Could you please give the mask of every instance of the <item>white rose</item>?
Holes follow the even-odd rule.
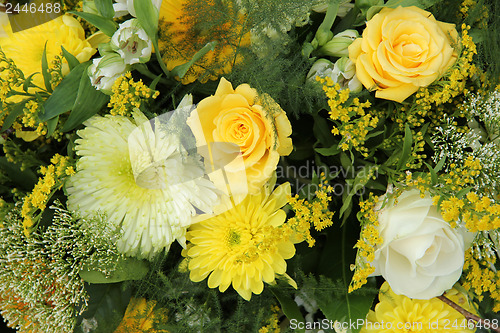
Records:
[[[130,66],[126,65],[120,55],[116,53],[108,53],[103,57],[94,59],[92,64],[88,68],[88,74],[90,78],[92,84],[97,90],[101,90],[102,92],[108,94],[112,94],[111,89],[115,81],[126,72],[130,69]]]
[[[144,30],[139,23],[137,19],[131,19],[119,25],[119,29],[115,32],[111,39],[111,46],[123,59],[126,64],[144,63],[150,60],[152,49],[152,42]]]
[[[429,299],[441,295],[447,290],[451,288],[461,275],[464,262],[464,251],[470,244],[474,235],[462,227],[455,229],[450,227],[449,223],[445,222],[429,196],[421,199],[419,189],[404,191],[396,200],[396,205],[393,199],[389,200],[384,207],[379,210],[378,217],[379,224],[378,229],[383,242],[375,248],[375,260],[371,263],[376,269],[374,275],[382,275],[389,284],[395,293],[418,299]]]

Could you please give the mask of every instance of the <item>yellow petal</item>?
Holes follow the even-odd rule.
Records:
[[[401,103],[408,97],[417,91],[420,88],[411,84],[404,84],[406,85],[401,85],[397,87],[392,87],[376,91],[376,97],[384,99],[391,100]]]

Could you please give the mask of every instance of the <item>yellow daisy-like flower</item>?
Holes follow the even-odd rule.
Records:
[[[81,62],[89,60],[96,50],[85,38],[85,33],[79,22],[74,18],[69,15],[62,15],[55,19],[28,29],[13,33],[10,25],[3,26],[8,37],[0,37],[0,46],[7,58],[11,58],[26,77],[36,72],[41,73],[41,64],[43,52],[46,44],[46,51],[47,59],[49,64],[54,60],[56,55],[61,55],[61,45]],[[44,87],[42,74],[38,74],[33,77],[33,83],[40,87]],[[67,73],[69,70],[67,63],[63,63],[63,73]]]
[[[154,328],[159,323],[164,323],[168,320],[167,311],[165,308],[156,308],[156,301],[152,300],[148,301],[143,298],[131,298],[126,310],[125,314],[121,322],[114,332],[115,333],[147,332],[152,333],[168,333],[167,330]]]
[[[295,253],[295,248],[289,233],[281,229],[286,218],[286,213],[281,208],[287,203],[290,192],[290,184],[286,183],[279,186],[272,192],[272,185],[265,186],[261,192],[255,195],[249,195],[237,205],[228,209],[229,202],[221,206],[226,209],[223,213],[191,226],[186,236],[189,242],[188,249],[183,254],[188,257],[188,267],[192,281],[198,282],[208,277],[208,287],[213,288],[218,287],[222,293],[232,284],[233,288],[246,300],[250,300],[252,293],[259,294],[263,291],[263,282],[270,283],[275,281],[276,274],[284,275],[286,271],[286,264],[285,259],[290,259]]]
[[[434,298],[427,300],[412,299],[402,295],[398,295],[394,293],[386,281],[380,288],[379,299],[380,302],[376,305],[375,311],[370,310],[367,316],[367,319],[360,333],[379,333],[386,332],[388,333],[433,332],[467,333],[475,331],[474,326],[471,321],[469,329],[467,320],[464,316],[438,298]],[[467,296],[456,289],[452,288],[444,295],[449,299],[466,310],[474,314],[477,314]]]
[[[153,124],[139,111],[135,111],[134,120],[121,116],[95,116],[84,123],[86,127],[78,132],[80,139],[76,140],[76,152],[80,157],[77,163],[77,172],[70,179],[67,187],[69,208],[85,216],[91,216],[99,212],[105,214],[108,221],[124,231],[117,245],[120,251],[126,255],[149,259],[164,248],[168,250],[172,242],[176,240],[184,246],[186,229],[193,222],[192,218],[197,214],[197,209],[210,214],[219,199],[213,183],[203,177],[204,169],[200,160],[188,154],[181,144],[179,133],[170,133],[160,119],[156,118]]]
[[[168,70],[172,69],[189,61],[206,44],[213,41],[217,42],[215,49],[210,51],[193,65],[181,80],[182,84],[188,84],[198,79],[203,83],[209,80],[216,80],[220,74],[230,73],[234,64],[242,60],[242,56],[237,53],[237,48],[250,45],[250,32],[243,32],[245,19],[243,15],[239,13],[229,6],[225,8],[223,12],[215,9],[205,16],[213,15],[211,22],[197,22],[202,18],[197,16],[196,10],[188,6],[188,0],[163,0],[160,9],[160,35],[159,46]],[[216,9],[216,3],[212,0],[206,3],[206,9],[211,8]]]

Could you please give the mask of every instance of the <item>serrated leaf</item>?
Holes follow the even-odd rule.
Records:
[[[111,19],[114,17],[115,13],[113,6],[113,1],[111,0],[94,0],[96,7],[99,12],[103,17]]]
[[[88,75],[85,74],[87,70],[85,68],[84,73],[81,77],[77,95],[70,114],[62,129],[63,133],[69,131],[75,128],[94,115],[109,101],[109,96],[106,95],[96,90],[92,85]],[[93,101],[90,104],[89,101]]]
[[[80,277],[85,281],[91,283],[113,283],[120,282],[128,280],[138,280],[142,278],[146,275],[149,270],[149,265],[146,261],[133,258],[121,258],[118,262],[115,271],[112,272],[110,276],[106,276],[99,271],[91,267],[85,266],[79,273]]]
[[[76,15],[84,19],[91,24],[95,26],[105,34],[111,37],[117,31],[118,25],[111,19],[106,18],[99,15],[88,13],[72,11],[69,11],[69,13]],[[135,3],[142,2],[144,1],[135,1]]]
[[[411,152],[411,148],[413,141],[413,139],[411,131],[408,125],[408,123],[405,127],[405,134],[403,142],[403,146],[399,160],[397,166],[397,170],[404,170],[403,166],[404,167],[410,156]]]
[[[200,59],[207,53],[214,50],[217,43],[217,42],[213,41],[208,43],[201,49],[187,62],[181,65],[179,65],[173,68],[171,72],[173,76],[177,76],[182,79],[189,69],[194,63]]]
[[[61,45],[62,52],[68,63],[69,69],[71,70],[80,64],[80,63],[76,57],[70,53]]]
[[[47,42],[45,42],[44,50],[43,50],[41,62],[42,70],[42,74],[44,81],[45,87],[48,92],[52,92],[52,87],[50,82],[51,78],[51,76],[48,70],[48,64],[46,52],[47,44]]]
[[[77,66],[61,81],[52,94],[44,103],[44,113],[39,115],[40,121],[46,121],[70,110],[75,103],[82,75],[86,75],[86,70],[90,63],[91,62],[83,63]]]

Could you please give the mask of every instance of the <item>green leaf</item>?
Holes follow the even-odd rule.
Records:
[[[84,75],[81,76],[80,82],[76,99],[69,116],[63,127],[62,131],[65,132],[72,130],[97,113],[109,100],[110,97],[96,90],[92,85],[89,76],[85,75],[86,71],[85,69]]]
[[[313,128],[313,132],[315,136],[321,144],[325,147],[329,147],[335,144],[335,140],[332,131],[331,123],[329,124],[326,119],[322,117],[318,114],[313,114],[314,123]]]
[[[114,17],[115,13],[113,6],[113,1],[111,0],[94,0],[97,9],[102,16],[106,18],[111,19]]]
[[[12,125],[15,121],[17,117],[23,114],[23,110],[25,105],[28,101],[29,100],[25,100],[14,105],[8,115],[4,120],[4,122],[0,132],[3,132],[12,126]]]
[[[59,120],[59,116],[57,116],[47,121],[47,137],[50,137],[54,132],[57,126]]]
[[[38,73],[34,73],[30,75],[26,78],[24,83],[23,84],[23,91],[28,92],[28,88],[32,85],[32,77],[37,74],[40,74]]]
[[[51,76],[48,69],[48,65],[46,53],[47,42],[45,42],[44,50],[42,56],[42,64],[41,62],[42,68],[42,73],[44,81],[45,86],[48,92],[52,92],[52,87],[50,82],[51,78]]]
[[[147,34],[153,41],[157,41],[158,22],[159,18],[159,13],[157,9],[153,4],[151,0],[142,0],[140,1],[134,1],[134,8],[136,12],[136,17],[142,27]],[[159,50],[156,47],[155,50]]]
[[[162,74],[161,74],[157,76],[152,82],[149,86],[150,89],[152,90],[156,90],[156,87],[162,76]]]
[[[368,9],[366,18],[369,20],[383,8],[385,7],[392,8],[396,8],[400,6],[405,7],[415,6],[424,9],[428,8],[443,0],[389,0],[385,5],[377,6],[373,6],[369,9]]]
[[[112,272],[110,276],[106,276],[101,272],[90,267],[86,266],[79,273],[80,277],[85,281],[91,283],[113,283],[120,282],[128,280],[138,280],[142,278],[146,275],[149,270],[149,265],[146,261],[133,258],[120,258],[117,264],[116,270]]]
[[[159,50],[158,41],[158,27],[159,13],[157,9],[153,4],[151,0],[144,0],[140,1],[134,1],[134,8],[136,12],[136,17],[144,30],[151,40],[153,45],[154,50]],[[159,64],[167,78],[173,77],[166,67],[164,62],[161,56],[160,52],[155,52],[156,57]]]
[[[475,188],[471,187],[466,187],[468,188],[464,188],[458,192],[455,196],[460,199],[463,197],[472,190]]]
[[[216,41],[213,41],[208,43],[193,56],[192,59],[185,63],[181,65],[179,65],[172,69],[171,73],[175,76],[178,76],[179,78],[183,78],[186,73],[193,64],[204,56],[207,52],[212,51],[214,50],[217,43]]]
[[[61,45],[62,52],[68,63],[70,71],[71,70],[80,64],[80,63],[76,57],[70,53]]]
[[[111,19],[106,18],[99,15],[88,13],[72,11],[69,11],[69,13],[79,16],[87,21],[91,24],[95,26],[105,34],[111,37],[117,31],[118,25]],[[142,3],[144,1],[135,1],[135,3],[140,2]]]
[[[328,148],[315,148],[315,151],[323,156],[333,156],[338,154],[341,150],[338,146],[339,145],[335,144]]]
[[[437,174],[436,172],[428,163],[424,162],[424,163],[427,167],[430,173],[431,177],[431,185],[436,185],[438,180]]]
[[[445,163],[446,159],[446,155],[444,155],[438,162],[434,169],[436,173],[442,170],[443,167]]]
[[[345,152],[341,152],[340,157],[341,162],[341,166],[346,170],[348,170],[353,167],[353,166],[351,161]]]
[[[404,170],[405,165],[409,158],[411,153],[411,148],[413,140],[411,131],[408,124],[406,124],[405,129],[405,134],[403,143],[403,147],[397,166],[397,170]]]
[[[298,322],[305,322],[305,320],[301,313],[299,308],[297,304],[291,297],[280,289],[271,287],[270,289],[271,291],[279,302],[284,313],[290,320],[294,319]],[[305,332],[305,330],[296,329],[295,332]]]
[[[9,162],[5,156],[1,156],[0,159],[0,168],[15,185],[23,189],[28,191],[33,189],[37,180],[37,176],[29,169],[21,171],[20,165],[13,163]]]
[[[77,317],[77,325],[74,332],[79,333],[89,332],[88,324],[95,326],[90,332],[97,333],[105,333],[114,332],[122,320],[131,297],[131,290],[122,288],[122,284],[86,284],[85,288],[89,296],[88,306],[85,312],[81,315]]]
[[[44,106],[45,112],[39,115],[40,121],[46,121],[70,110],[75,103],[82,75],[87,76],[86,70],[90,63],[91,62],[83,63],[77,66],[64,78],[54,90],[51,96],[45,101]]]

